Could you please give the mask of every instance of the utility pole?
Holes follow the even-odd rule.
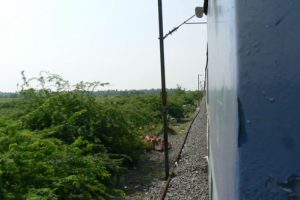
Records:
[[[199,7],[198,6],[195,10],[195,14],[186,20],[178,26],[174,28],[165,35],[164,36],[163,25],[163,19],[162,4],[162,0],[158,0],[159,28],[159,36],[160,50],[161,72],[161,91],[162,113],[163,129],[164,139],[164,144],[165,166],[165,171],[166,179],[170,178],[169,177],[169,165],[168,144],[168,134],[167,105],[167,94],[166,87],[165,72],[165,68],[164,47],[164,40],[174,32],[178,30],[179,28],[185,24],[206,24],[206,22],[192,23],[188,23],[188,20],[189,21],[196,16],[200,18],[203,16],[203,8]]]
[[[200,106],[200,74],[198,74],[198,106]]]
[[[165,178],[168,179],[169,177],[169,164],[168,145],[168,130],[167,111],[167,95],[166,88],[165,71],[165,67],[164,48],[164,41],[163,22],[162,4],[162,0],[158,0],[158,4],[159,24],[159,35],[160,51],[161,71],[161,84],[162,90],[161,88],[162,108],[162,115],[163,125],[164,141],[164,145],[165,165]]]
[[[198,100],[198,106],[200,106],[201,89],[203,88],[201,88],[202,84],[201,85],[202,81],[200,81],[200,77],[204,76],[199,74],[198,75],[198,97],[199,95]]]

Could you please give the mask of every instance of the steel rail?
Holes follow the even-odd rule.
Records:
[[[174,171],[176,167],[176,163],[179,164],[179,161],[181,157],[182,152],[185,146],[185,144],[189,135],[191,128],[194,123],[195,120],[198,116],[201,110],[201,107],[199,107],[199,109],[194,116],[190,124],[185,137],[183,143],[175,161],[170,171],[171,171],[170,175],[166,181],[166,182],[162,188],[160,192],[159,198],[160,200],[164,200],[166,196],[169,186],[171,180],[174,175]]]

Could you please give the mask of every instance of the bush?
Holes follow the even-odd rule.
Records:
[[[127,168],[138,160],[145,146],[139,137],[143,131],[153,127],[160,127],[161,116],[159,95],[129,96],[114,98],[96,98],[90,89],[102,84],[97,82],[93,83],[80,83],[74,86],[70,86],[67,81],[56,75],[51,75],[27,80],[23,72],[24,83],[18,99],[0,104],[0,199],[28,199],[32,200],[43,199],[55,200],[76,199],[114,199],[125,194],[116,187],[120,176],[125,173]],[[169,112],[172,118],[180,119],[194,108],[195,94],[179,89],[170,95]],[[29,84],[32,80],[41,82],[41,89],[30,88]],[[46,88],[48,82],[53,83],[57,86],[56,90]]]
[[[3,107],[13,109],[20,108],[23,112],[15,111],[22,115],[17,118],[2,118],[0,129],[0,199],[113,199],[117,196],[123,196],[123,192],[116,188],[116,178],[125,172],[127,164],[136,161],[142,151],[143,145],[136,131],[132,127],[130,121],[118,110],[111,105],[107,105],[97,102],[92,93],[81,88],[86,88],[82,82],[72,91],[52,91],[44,88],[40,90],[30,89],[21,91],[21,98],[13,104],[17,107],[5,106]]]
[[[122,163],[117,163],[109,158],[103,147],[99,147],[86,141],[82,140],[71,145],[66,145],[60,140],[53,138],[44,138],[31,131],[24,131],[13,134],[15,135],[2,136],[0,141],[1,147],[0,178],[0,195],[1,199],[109,199],[116,195],[122,195],[121,192],[113,188],[110,179],[112,175],[110,171],[111,169],[110,164],[120,165]],[[89,153],[94,151],[94,155]]]

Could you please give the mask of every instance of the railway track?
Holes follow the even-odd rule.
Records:
[[[203,99],[201,103],[199,111],[195,115],[187,131],[182,145],[175,161],[170,170],[170,175],[168,179],[164,184],[160,191],[158,199],[162,200],[167,199],[208,199],[208,191],[207,162],[206,158],[207,154],[206,123],[206,116],[205,99]]]

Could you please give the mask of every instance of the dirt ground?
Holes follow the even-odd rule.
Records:
[[[161,152],[152,150],[146,152],[142,155],[140,160],[138,164],[133,169],[129,170],[127,174],[121,180],[121,187],[127,194],[126,200],[132,200],[145,199],[146,196],[148,196],[149,189],[155,184],[162,183],[158,180],[163,180],[165,176],[164,171],[164,152]],[[169,151],[169,159],[170,167],[173,165],[182,145],[188,128],[191,121],[193,117],[191,117],[184,121],[170,127],[176,132],[169,135],[169,143],[171,144],[171,148]]]

